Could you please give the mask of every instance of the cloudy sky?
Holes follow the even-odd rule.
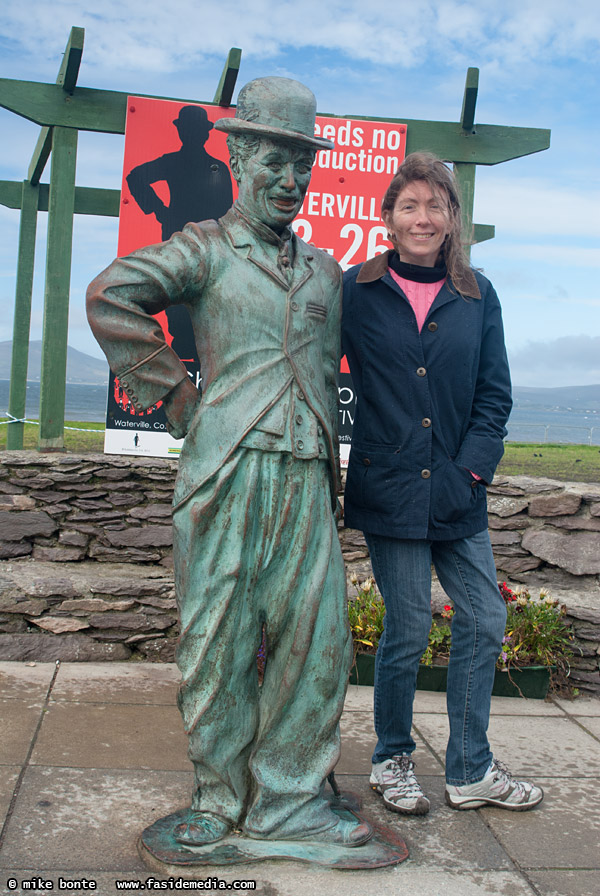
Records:
[[[455,121],[459,118],[467,67],[480,68],[476,123],[546,128],[552,131],[550,150],[495,166],[477,168],[475,221],[496,226],[496,238],[473,248],[472,259],[494,282],[502,302],[514,383],[521,386],[552,386],[600,383],[600,51],[600,14],[596,0],[427,0],[382,4],[367,11],[365,0],[245,0],[103,0],[103,4],[61,0],[30,0],[5,4],[0,15],[0,77],[54,83],[71,26],[85,27],[85,45],[78,86],[211,101],[229,48],[239,46],[243,52],[238,88],[254,77],[276,75],[298,78],[314,89],[321,113]],[[84,318],[83,299],[87,282],[116,255],[117,220],[78,216],[75,224],[69,342],[77,349],[101,356]],[[81,134],[78,152],[77,185],[119,188],[124,142],[121,136]],[[0,180],[23,180],[40,128],[1,109]],[[0,207],[0,341],[11,339],[19,213]],[[44,261],[45,215],[40,215],[31,338],[41,338]]]

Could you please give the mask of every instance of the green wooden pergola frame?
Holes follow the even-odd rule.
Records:
[[[48,212],[39,420],[39,450],[46,451],[61,450],[64,445],[64,420],[68,323],[73,225],[74,214],[119,216],[120,190],[78,187],[75,182],[78,130],[124,134],[128,93],[78,87],[77,83],[84,42],[84,28],[72,27],[55,85],[0,78],[0,105],[42,126],[24,182],[0,181],[0,204],[21,210],[20,223],[9,403],[9,414],[18,420],[24,419],[36,232],[38,211]],[[464,240],[468,245],[494,238],[494,225],[472,224],[476,165],[493,165],[547,149],[550,144],[550,130],[475,124],[479,69],[468,68],[460,119],[457,123],[389,118],[407,125],[406,153],[426,149],[452,163],[463,193]],[[230,105],[241,61],[241,49],[230,50],[212,103],[226,108]],[[7,448],[22,449],[24,423],[17,422],[8,426]],[[48,158],[52,157],[49,184],[40,183]],[[154,97],[188,103],[205,101],[173,98]]]

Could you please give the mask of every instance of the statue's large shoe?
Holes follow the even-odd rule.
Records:
[[[345,847],[356,847],[361,846],[370,840],[374,833],[372,827],[367,823],[339,819],[336,825],[326,830],[317,832],[311,831],[305,833],[299,832],[285,836],[274,834],[272,836],[263,838],[253,833],[246,831],[247,836],[253,839],[266,840],[294,841],[300,843],[311,843],[321,845],[333,845]]]
[[[187,822],[177,825],[173,833],[174,838],[179,844],[190,846],[204,846],[218,841],[225,837],[231,830],[231,824],[223,818],[208,812],[191,811]]]
[[[320,843],[334,844],[346,847],[357,847],[362,845],[369,841],[372,837],[374,832],[371,826],[365,822],[357,824],[353,822],[340,819],[334,827],[308,838]]]

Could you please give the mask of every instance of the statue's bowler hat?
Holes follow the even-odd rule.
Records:
[[[215,128],[233,135],[265,137],[293,142],[314,149],[331,149],[335,146],[331,141],[314,136],[314,128],[316,116],[316,99],[311,90],[296,80],[277,77],[268,77],[253,80],[244,86],[239,93],[235,117],[220,119],[215,123]]]

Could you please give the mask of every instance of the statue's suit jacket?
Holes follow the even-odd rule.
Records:
[[[265,415],[289,394],[290,384],[301,394],[322,428],[328,460],[333,501],[339,486],[339,450],[337,432],[340,345],[341,271],[333,258],[294,237],[294,264],[289,284],[265,249],[265,244],[232,209],[221,220],[188,225],[167,242],[148,247],[113,262],[88,288],[88,319],[113,371],[137,409],[142,410],[160,401],[188,375],[185,367],[166,342],[162,329],[152,316],[173,304],[184,303],[190,313],[203,374],[203,393],[182,451],[174,499],[175,511],[215,473]]]

